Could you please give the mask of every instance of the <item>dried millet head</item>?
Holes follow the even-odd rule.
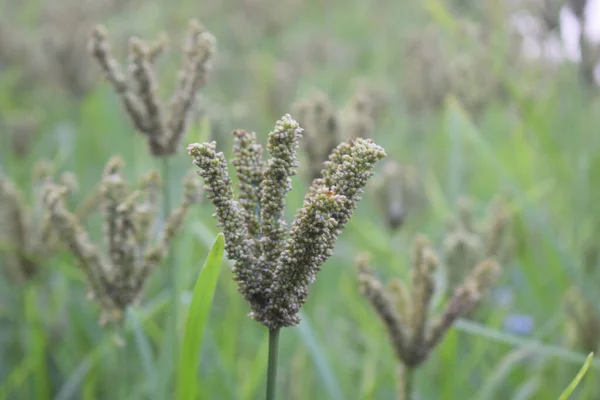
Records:
[[[453,291],[464,279],[476,265],[486,258],[493,258],[505,264],[508,260],[510,251],[509,246],[510,233],[509,228],[510,216],[506,208],[505,202],[498,199],[494,201],[489,209],[487,217],[483,222],[476,220],[471,202],[464,198],[459,201],[457,216],[449,225],[444,241],[444,256],[449,292]]]
[[[585,299],[577,288],[573,287],[565,293],[564,303],[564,307],[567,329],[567,344],[571,347],[586,352],[596,352],[600,343],[600,320],[594,306]]]
[[[299,101],[293,105],[293,113],[297,116],[299,124],[304,128],[304,147],[307,156],[308,166],[308,176],[310,181],[319,177],[324,164],[331,152],[342,139],[339,130],[339,123],[337,113],[333,105],[325,93],[316,90],[309,98]]]
[[[256,135],[239,130],[235,132],[234,152],[236,157],[233,163],[239,180],[239,196],[235,199],[231,180],[228,175],[227,164],[223,153],[217,152],[215,142],[190,144],[188,150],[204,179],[207,195],[216,208],[216,215],[225,237],[228,257],[234,261],[234,279],[238,282],[239,290],[251,307],[251,316],[270,329],[296,325],[299,321],[298,312],[306,299],[308,287],[314,280],[323,263],[328,259],[339,235],[351,217],[376,162],[385,156],[384,150],[369,139],[359,139],[338,145],[325,163],[320,178],[315,179],[288,232],[284,218],[286,194],[291,190],[291,178],[298,168],[297,151],[303,130],[290,115],[285,115],[275,126],[268,138],[267,150],[270,156],[266,164],[261,159],[262,149],[256,141]]]
[[[401,228],[408,216],[422,209],[425,201],[417,170],[412,165],[402,165],[393,160],[387,160],[373,185],[375,201],[383,215],[386,226],[392,231]]]
[[[60,250],[62,246],[54,231],[47,211],[42,200],[42,194],[44,186],[52,182],[55,174],[55,166],[50,161],[40,160],[34,165],[29,193],[23,192],[7,177],[0,173],[0,222],[3,228],[0,234],[0,258],[7,267],[7,271],[10,279],[17,282],[24,281],[34,278],[42,269],[45,261]],[[58,185],[66,196],[70,197],[77,191],[78,183],[76,176],[70,172],[63,172],[59,177]]]
[[[370,271],[367,258],[361,255],[357,262],[361,292],[385,325],[397,358],[401,364],[413,369],[424,362],[457,319],[467,315],[477,308],[484,294],[491,286],[499,270],[499,265],[491,259],[479,263],[457,289],[439,316],[432,316],[431,301],[435,292],[435,274],[439,266],[439,260],[425,237],[418,237],[414,245],[410,284],[410,288],[399,281],[394,281],[388,287],[384,287]]]
[[[69,211],[64,201],[66,188],[51,184],[46,185],[44,192],[44,201],[49,211],[53,228],[67,245],[77,260],[80,268],[86,277],[92,298],[98,302],[102,310],[101,321],[113,323],[120,322],[126,308],[138,302],[146,282],[151,274],[164,260],[174,237],[181,228],[186,213],[193,202],[198,201],[198,182],[190,176],[185,178],[184,198],[180,207],[171,211],[166,221],[155,235],[153,231],[157,216],[156,191],[161,182],[157,173],[152,172],[144,178],[139,190],[132,190],[122,174],[124,164],[122,159],[114,156],[106,165],[100,187],[100,204],[103,210],[104,228],[104,246],[99,246],[93,243],[77,215]]]
[[[124,108],[136,130],[146,136],[151,153],[158,157],[171,156],[180,150],[180,144],[196,104],[197,92],[206,85],[216,50],[216,39],[199,22],[192,20],[189,25],[187,38],[182,50],[183,57],[175,88],[168,105],[163,104],[157,93],[158,83],[155,61],[162,52],[165,42],[163,38],[150,46],[136,37],[130,39],[128,75],[124,73],[121,66],[112,54],[106,28],[99,26],[95,29],[89,43],[89,50],[97,61],[114,90],[120,98]]]

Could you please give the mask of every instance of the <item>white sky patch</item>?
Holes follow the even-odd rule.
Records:
[[[561,36],[555,35],[549,36],[544,32],[544,28],[536,17],[525,12],[515,13],[511,18],[511,23],[523,38],[523,52],[526,57],[533,59],[543,58],[553,63],[559,64],[566,61],[577,62],[581,61],[581,53],[579,43],[579,39],[581,27],[577,19],[569,7],[565,6],[560,12]],[[600,0],[588,0],[586,8],[586,36],[594,43],[600,43]],[[600,84],[600,63],[596,68],[596,79]]]
[[[580,49],[578,44],[581,27],[575,16],[569,8],[565,6],[561,11],[560,16],[560,20],[562,31],[562,39],[564,47],[564,54],[567,59],[574,61],[579,61],[581,57]],[[600,43],[600,0],[588,0],[586,8],[586,26],[585,35],[593,42]]]
[[[597,42],[600,42],[600,1],[596,0],[589,0],[587,9],[588,17],[586,33],[591,39]]]
[[[562,33],[562,39],[564,51],[564,56],[571,61],[579,61],[581,58],[580,48],[579,47],[580,25],[572,11],[567,7],[563,7],[560,14],[560,21]],[[594,4],[599,2],[597,0],[593,0]]]
[[[581,27],[575,16],[568,7],[563,7],[560,16],[560,20],[562,33],[563,53],[565,58],[571,61],[578,62],[581,60],[581,53],[579,45],[579,38]],[[588,0],[586,8],[586,20],[585,35],[594,43],[600,43],[600,0]],[[600,84],[600,64],[597,64],[594,71],[594,77],[597,84]]]

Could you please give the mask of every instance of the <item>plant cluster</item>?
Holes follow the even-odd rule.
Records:
[[[185,132],[196,101],[198,91],[207,83],[216,44],[215,38],[198,21],[192,20],[189,25],[189,31],[183,49],[183,58],[175,89],[167,108],[160,100],[157,93],[158,85],[155,63],[158,57],[164,52],[165,38],[161,37],[154,43],[148,44],[135,37],[131,38],[129,44],[129,55],[128,76],[123,72],[122,68],[111,52],[106,27],[97,26],[89,43],[89,48],[120,100],[135,129],[146,137],[151,154],[157,157],[168,157],[180,150],[180,143]]]
[[[11,398],[59,398],[99,396],[194,399],[200,387],[220,387],[212,381],[228,381],[231,370],[246,380],[238,385],[222,384],[223,393],[206,389],[202,397],[256,398],[265,364],[267,400],[275,400],[276,387],[287,387],[286,397],[304,398],[314,394],[303,364],[312,356],[331,399],[348,397],[338,386],[310,329],[328,324],[328,351],[343,349],[345,365],[354,365],[350,380],[360,373],[360,398],[389,396],[388,380],[396,379],[398,399],[418,399],[443,391],[418,384],[417,375],[429,373],[427,383],[442,378],[455,386],[480,381],[490,370],[455,367],[455,352],[474,349],[471,359],[481,362],[483,350],[504,355],[506,344],[520,348],[502,360],[475,398],[503,396],[517,369],[555,372],[545,361],[550,354],[572,361],[582,354],[514,335],[512,298],[540,302],[530,334],[549,335],[539,341],[564,340],[547,327],[566,325],[568,347],[595,353],[600,342],[600,319],[587,283],[595,281],[599,255],[594,221],[594,178],[600,171],[594,151],[600,144],[592,134],[575,137],[549,135],[574,108],[591,109],[579,123],[593,133],[597,103],[585,108],[570,97],[529,102],[528,90],[542,80],[512,79],[521,67],[553,65],[527,59],[521,48],[526,39],[515,34],[507,10],[529,10],[542,24],[543,44],[557,32],[560,10],[570,10],[581,25],[579,71],[587,88],[593,86],[598,51],[585,32],[588,1],[467,4],[464,0],[434,2],[418,8],[439,21],[414,30],[400,51],[382,52],[388,38],[394,47],[407,31],[387,31],[386,38],[364,35],[363,26],[351,26],[362,33],[346,44],[336,30],[296,34],[292,28],[302,13],[315,11],[295,0],[272,4],[263,0],[202,4],[206,22],[226,13],[216,26],[224,37],[217,64],[216,38],[197,20],[190,21],[181,50],[181,60],[169,98],[165,100],[159,60],[168,50],[166,34],[152,42],[130,37],[126,62],[118,61],[119,45],[113,50],[106,27],[95,22],[134,3],[120,0],[51,2],[44,5],[39,32],[26,38],[12,24],[14,0],[7,0],[0,21],[0,72],[10,73],[0,80],[0,109],[7,101],[19,107],[0,111],[0,264],[0,340],[9,360],[23,360],[9,372],[0,361],[0,392]],[[91,115],[98,116],[107,99],[119,107],[137,133],[152,157],[126,161],[138,169],[144,162],[163,167],[130,180],[112,142],[104,150],[94,136],[84,134]],[[447,213],[446,183],[432,169],[452,167],[448,192],[471,191],[490,167],[516,202],[494,201],[481,219],[470,200],[461,199],[441,238],[439,221],[425,216]],[[40,113],[15,111],[37,95],[40,81],[62,88],[78,103],[72,119],[83,128],[72,150],[63,138],[65,117],[59,105]],[[366,67],[381,73],[389,68],[391,87],[401,82],[401,94],[385,98],[372,86],[362,86],[339,107],[336,96],[350,86],[347,74]],[[298,347],[287,373],[290,383],[277,379],[280,330],[295,327],[308,348]],[[214,294],[224,284],[218,273],[224,252],[231,263],[232,278],[246,305],[216,297],[219,314],[210,311]],[[358,331],[384,330],[368,324],[380,318],[392,349],[384,354],[396,363],[397,372],[386,374],[379,341],[366,338],[364,347],[353,345]],[[191,293],[187,280],[215,227],[195,219],[207,208],[213,210],[219,232]],[[394,251],[413,239],[405,222],[413,216],[423,217],[417,226],[433,240],[417,235],[406,271],[398,269]],[[321,65],[329,85],[290,105],[305,76],[309,80]],[[574,222],[567,238],[552,244],[555,212],[563,207]],[[563,248],[588,235],[581,271],[567,264]],[[49,130],[65,153],[54,155],[58,162],[38,161],[46,150],[38,135]],[[74,312],[91,308],[78,291],[69,292],[73,279],[85,282],[89,298],[99,310],[99,322]],[[219,140],[187,144],[186,136],[199,112],[204,114],[202,129]],[[251,348],[251,363],[239,341],[252,342],[268,330],[268,361]],[[541,384],[536,374],[513,397],[529,398],[533,389],[547,396],[557,387]],[[256,116],[269,121],[284,113],[267,135],[231,127],[252,125]],[[369,208],[357,209],[366,191],[385,226],[369,223]],[[116,328],[125,340],[115,352],[100,335]],[[359,22],[383,5],[376,2],[347,12]],[[110,91],[108,98],[92,94],[98,71],[102,73]],[[400,135],[408,158],[386,158]],[[544,274],[539,287],[519,291],[511,286]],[[429,134],[410,136],[424,114],[430,117]],[[511,284],[494,291],[492,301],[482,306],[502,271]],[[359,231],[365,241],[350,248],[341,235]],[[307,193],[294,198],[298,171],[304,172]],[[591,356],[561,399],[572,392],[592,362]],[[568,267],[586,282],[580,287],[563,278]],[[569,210],[571,191],[590,198]],[[246,313],[261,329],[237,328]],[[97,183],[89,156],[93,154],[103,172]],[[501,343],[496,350],[481,345],[488,335]],[[117,44],[123,29],[106,21]],[[318,312],[303,316],[310,294]],[[198,371],[201,354],[208,354],[209,370]],[[229,83],[206,96],[210,81]],[[386,267],[402,278],[379,279]],[[598,390],[590,385],[581,395],[596,399]],[[344,280],[354,259],[358,275]],[[482,338],[449,335],[453,328]],[[562,321],[548,318],[563,304]],[[551,199],[539,211],[532,199]],[[266,37],[273,53],[258,51]],[[179,160],[196,165],[185,175]],[[385,20],[387,11],[381,11],[368,24]],[[127,32],[140,28],[132,22],[124,21]],[[519,197],[520,185],[536,184]],[[362,319],[349,326],[346,313]],[[446,138],[437,131],[451,131],[451,149]],[[183,189],[180,199],[170,198],[175,188]],[[317,276],[325,288],[315,295]],[[339,274],[327,283],[321,279],[329,273]],[[469,154],[481,151],[481,164]],[[198,205],[204,193],[211,204]],[[67,372],[63,388],[54,387]],[[566,165],[564,170],[549,169],[554,164]],[[564,298],[554,294],[568,287]],[[166,24],[179,20],[165,15]],[[545,263],[542,273],[532,267]],[[211,368],[217,361],[227,368]]]
[[[307,180],[310,182],[315,179],[319,178],[324,164],[327,160],[329,155],[340,142],[358,138],[374,138],[377,111],[380,106],[375,95],[362,87],[351,97],[344,110],[337,110],[325,93],[321,91],[314,91],[310,97],[297,101],[292,107],[292,111],[297,117],[300,124],[304,130],[304,147],[308,160]]]
[[[143,179],[139,190],[131,190],[122,175],[123,161],[117,157],[110,159],[106,166],[101,184],[101,206],[103,211],[105,255],[93,242],[78,217],[67,209],[64,200],[67,190],[61,186],[49,184],[45,187],[43,196],[52,227],[74,255],[89,285],[91,298],[95,299],[102,308],[101,322],[111,322],[121,320],[127,307],[137,302],[150,275],[166,258],[170,244],[183,223],[186,214],[191,205],[199,201],[198,185],[193,174],[187,174],[184,183],[184,198],[180,207],[172,211],[158,233],[154,232],[158,210],[158,193],[161,184],[159,174],[153,170]]]
[[[251,307],[251,316],[271,330],[299,324],[298,312],[306,299],[308,287],[314,280],[321,266],[330,256],[337,238],[350,219],[368,179],[372,175],[374,163],[385,156],[384,150],[369,139],[351,140],[336,147],[325,164],[320,178],[315,179],[288,233],[284,216],[286,193],[291,190],[291,178],[296,172],[298,147],[303,129],[289,115],[284,115],[269,135],[267,149],[271,157],[266,164],[262,159],[262,147],[256,142],[256,134],[238,130],[234,132],[235,139],[234,150],[236,157],[233,162],[239,181],[239,198],[235,200],[224,154],[216,152],[216,143],[192,144],[187,147],[204,180],[208,197],[215,206],[220,225],[223,229],[228,257],[235,261],[234,276],[240,291]]]
[[[438,258],[428,241],[424,237],[418,236],[414,244],[410,282],[410,289],[403,281],[396,279],[387,286],[383,286],[370,270],[368,256],[362,254],[357,260],[357,265],[362,293],[386,327],[393,348],[399,363],[398,388],[398,399],[408,400],[414,397],[413,373],[430,355],[457,319],[468,315],[476,308],[500,271],[500,265],[492,258],[485,259],[473,269],[447,302],[440,315],[432,315],[431,302],[435,292],[435,275],[439,267]]]

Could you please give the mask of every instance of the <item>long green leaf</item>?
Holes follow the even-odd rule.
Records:
[[[493,329],[473,321],[465,320],[458,320],[454,326],[458,330],[468,334],[482,337],[492,342],[501,343],[512,346],[525,348],[532,353],[538,354],[545,357],[555,357],[566,363],[580,363],[587,360],[585,355],[562,347],[546,344],[537,340],[524,338]],[[591,366],[600,370],[600,360],[590,360]]]
[[[263,377],[267,369],[268,363],[268,345],[269,343],[267,334],[264,339],[258,350],[255,358],[250,365],[251,366],[241,386],[241,398],[244,400],[250,400],[256,397],[256,393]]]
[[[95,366],[99,359],[116,343],[112,335],[105,335],[103,340],[86,354],[85,356],[69,376],[53,400],[67,400],[77,398],[77,394],[86,377]],[[161,294],[143,308],[141,311],[139,317],[142,322],[148,321],[162,313],[167,308],[170,300],[168,294]],[[134,328],[130,321],[126,321],[125,333],[131,333]]]
[[[153,355],[150,342],[144,330],[137,314],[137,310],[133,308],[128,308],[127,313],[131,321],[136,346],[142,361],[143,367],[146,377],[146,379],[151,380],[155,379],[156,373],[156,366],[153,360]]]
[[[477,399],[482,400],[492,399],[497,393],[507,378],[523,361],[532,354],[527,348],[517,348],[509,353],[495,366],[493,371],[484,384],[476,397]]]
[[[567,400],[576,388],[585,375],[591,364],[593,359],[593,353],[590,353],[587,358],[586,361],[568,387],[566,388],[558,400]]]
[[[307,347],[315,365],[317,375],[323,382],[329,398],[331,399],[340,400],[345,398],[338,380],[331,366],[325,357],[325,353],[323,348],[317,339],[308,317],[302,310],[300,313],[302,321],[301,322],[296,329],[300,337]]]
[[[38,304],[37,291],[34,286],[29,286],[26,291],[26,315],[30,329],[30,353],[27,357],[31,357],[34,368],[35,388],[36,398],[42,400],[50,398],[49,379],[46,362],[47,346],[46,337],[43,328]]]
[[[430,0],[423,2],[423,6],[432,19],[446,30],[451,33],[455,32],[457,28],[457,22],[455,18],[442,1],[438,0]]]
[[[201,270],[196,283],[188,313],[181,352],[178,373],[177,400],[191,400],[195,398],[197,377],[196,376],[200,361],[199,353],[202,346],[203,333],[210,311],[223,257],[224,247],[224,239],[223,234],[219,234],[216,239]]]

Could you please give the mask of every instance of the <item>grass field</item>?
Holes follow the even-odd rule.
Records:
[[[300,325],[281,331],[277,389],[279,399],[396,399],[397,362],[382,323],[361,293],[354,257],[368,251],[371,269],[384,282],[409,279],[413,243],[418,234],[426,235],[442,261],[431,308],[437,312],[448,302],[446,253],[449,221],[458,213],[462,199],[469,198],[479,228],[487,227],[489,206],[501,197],[510,216],[506,254],[499,258],[503,271],[476,311],[457,321],[413,377],[414,399],[558,399],[600,340],[600,285],[598,247],[600,243],[600,190],[595,186],[600,176],[600,100],[582,65],[523,58],[516,49],[520,42],[509,32],[507,2],[492,0],[477,6],[458,0],[391,1],[387,0],[177,1],[108,1],[91,4],[75,0],[0,1],[0,179],[11,179],[22,194],[32,220],[24,239],[34,241],[43,224],[42,196],[31,176],[40,160],[50,159],[58,172],[73,171],[79,184],[66,206],[74,211],[100,182],[106,162],[117,154],[125,160],[124,174],[132,184],[153,168],[161,170],[171,208],[179,205],[183,192],[181,181],[193,164],[184,147],[189,143],[213,140],[230,160],[233,128],[254,131],[263,145],[276,120],[317,89],[327,94],[344,121],[353,116],[349,105],[356,90],[367,87],[374,95],[374,141],[387,150],[354,215],[310,289]],[[34,258],[40,270],[21,280],[8,265],[18,251],[19,233],[10,221],[12,211],[0,190],[0,266],[0,399],[168,399],[175,398],[187,315],[196,279],[219,231],[209,199],[191,207],[163,265],[152,274],[139,304],[127,309],[122,326],[112,329],[99,325],[100,308],[95,300],[88,301],[86,279],[72,253],[64,247],[48,256]],[[214,67],[178,153],[169,159],[169,166],[149,153],[145,138],[135,132],[118,98],[85,48],[93,27],[99,23],[107,27],[115,56],[125,64],[128,37],[135,35],[152,40],[165,31],[172,39],[158,62],[161,98],[171,95],[181,57],[179,49],[189,18],[198,18],[217,39]],[[268,333],[264,327],[247,317],[249,310],[232,279],[231,264],[225,254],[199,353],[199,371],[185,371],[196,381],[198,399],[264,399],[267,370]],[[377,187],[385,162],[392,160],[415,170],[414,199],[405,203],[406,218],[400,229],[392,230]],[[285,217],[290,223],[308,188],[306,152],[300,151],[300,168],[288,197]],[[595,358],[571,399],[600,399],[599,362]],[[94,210],[83,222],[93,241],[100,244],[104,236],[100,210]]]

